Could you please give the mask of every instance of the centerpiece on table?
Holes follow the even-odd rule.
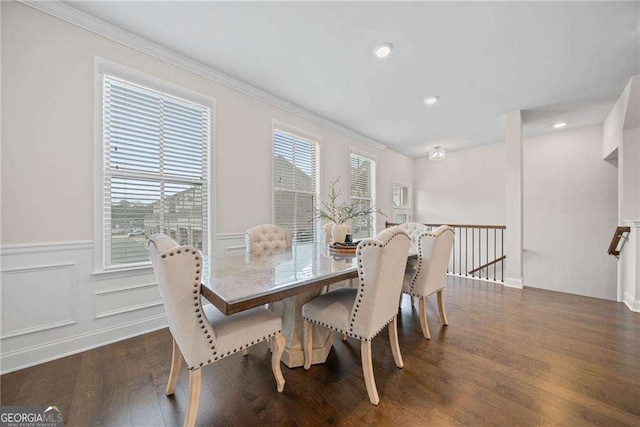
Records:
[[[336,188],[336,186],[340,180],[340,176],[330,183],[330,189],[327,202],[321,202],[320,207],[316,209],[316,218],[332,223],[331,232],[334,242],[344,244],[347,234],[349,228],[347,223],[355,221],[361,221],[366,223],[370,228],[373,214],[378,213],[385,216],[387,215],[375,206],[366,207],[357,202],[345,203],[346,202],[339,203],[338,199],[341,195],[341,190]]]

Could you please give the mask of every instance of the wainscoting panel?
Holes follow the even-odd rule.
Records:
[[[76,296],[75,263],[54,265],[45,265],[2,271],[2,339],[18,336],[73,324],[75,323]]]
[[[162,305],[162,301],[157,283],[150,283],[148,284],[136,285],[115,289],[95,292],[95,318],[97,319],[116,315],[152,307]]]
[[[1,335],[0,372],[5,373],[151,331],[166,326],[166,318],[152,269],[125,273],[93,274],[93,243],[89,241],[13,245],[1,247],[0,252],[2,269],[0,331]]]
[[[0,373],[5,373],[72,354],[161,328],[167,325],[164,310],[155,277],[151,268],[124,272],[94,273],[93,242],[89,241],[64,242],[8,245],[0,247],[2,312],[0,316]],[[213,252],[220,255],[245,252],[245,236],[242,232],[218,234],[213,244]]]

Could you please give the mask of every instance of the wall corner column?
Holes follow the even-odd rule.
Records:
[[[506,114],[505,119],[506,163],[506,220],[505,249],[506,257],[504,285],[522,289],[523,285],[523,156],[522,125],[522,117],[520,109]]]

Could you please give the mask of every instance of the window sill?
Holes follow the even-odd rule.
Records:
[[[114,269],[102,270],[96,270],[91,273],[91,276],[100,279],[123,277],[140,275],[149,274],[153,274],[153,268],[151,264],[147,264],[149,265],[144,265],[132,267]]]

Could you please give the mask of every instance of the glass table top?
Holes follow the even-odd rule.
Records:
[[[207,257],[201,283],[228,304],[249,300],[334,277],[339,277],[349,273],[356,274],[356,254],[334,254],[329,252],[326,243],[307,243],[297,244],[288,250],[255,255],[244,253]]]

